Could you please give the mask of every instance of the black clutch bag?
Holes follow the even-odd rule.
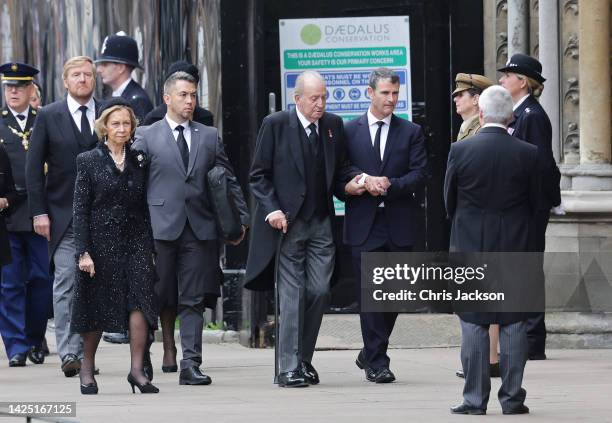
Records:
[[[220,166],[216,166],[208,172],[207,176],[209,197],[216,217],[219,236],[226,241],[234,241],[240,238],[242,231],[242,225],[238,208],[237,208],[234,197],[230,189],[228,179],[235,181],[234,177],[227,174],[226,169]]]

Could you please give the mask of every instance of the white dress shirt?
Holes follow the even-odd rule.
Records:
[[[79,131],[81,131],[81,121],[82,113],[78,108],[82,106],[77,101],[68,94],[67,99],[67,104],[72,117]],[[84,105],[88,107],[86,114],[93,135],[94,128],[95,118],[95,103],[93,97]]]
[[[29,113],[30,107],[28,104],[28,107],[23,112],[19,113],[17,112],[13,109],[9,107],[8,108],[14,116],[21,129],[22,133],[24,131],[26,126],[27,120]],[[25,119],[21,120],[17,117],[17,115],[21,115],[25,116]]]
[[[183,126],[183,134],[186,141],[189,152],[191,149],[191,131],[189,119],[181,123],[178,123],[174,121],[166,114],[165,118],[171,129],[176,142],[178,138],[179,132],[176,128],[179,125]]]
[[[493,127],[497,127],[502,129],[507,130],[507,128],[505,125],[496,123],[486,123],[480,128]]]
[[[392,114],[390,114],[382,120],[377,118],[372,114],[370,108],[367,113],[367,116],[372,145],[374,145],[375,140],[375,136],[378,129],[378,124],[376,123],[380,121],[384,122],[381,128],[380,148],[381,160],[383,159],[391,120]]]
[[[131,79],[132,78],[129,78],[121,84],[117,89],[112,92],[112,97],[120,97],[125,90],[128,84],[130,83]]]
[[[530,94],[528,94],[526,95],[520,99],[517,103],[513,105],[513,111],[514,111],[528,98]]]

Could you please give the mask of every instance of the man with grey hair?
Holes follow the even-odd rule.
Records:
[[[214,166],[221,166],[229,176],[227,180],[239,210],[243,228],[242,236],[232,244],[237,245],[242,239],[249,220],[248,210],[239,185],[233,177],[233,171],[216,128],[205,126],[191,120],[196,102],[196,81],[192,75],[179,71],[169,76],[164,85],[164,101],[167,106],[166,118],[145,127],[139,127],[136,132],[134,148],[143,151],[150,166],[147,195],[156,253],[156,266],[159,279],[155,287],[159,301],[160,314],[164,343],[164,354],[162,368],[163,373],[177,372],[176,349],[174,342],[174,326],[177,313],[180,321],[182,356],[179,381],[180,385],[209,385],[212,379],[200,371],[202,360],[202,336],[204,307],[214,307],[220,292],[219,245],[217,224],[207,188],[207,174]]]
[[[509,93],[501,86],[493,86],[483,91],[479,100],[481,129],[477,134],[451,146],[444,187],[444,193],[447,213],[452,222],[450,244],[450,252],[530,252],[533,245],[533,219],[536,211],[539,192],[539,182],[537,170],[537,148],[508,134],[506,128],[512,117],[512,100]],[[459,312],[462,331],[461,360],[465,377],[463,403],[450,409],[453,414],[485,414],[490,390],[489,341],[488,328],[490,324],[500,324],[500,369],[502,381],[498,396],[504,414],[524,414],[530,411],[524,404],[526,392],[521,386],[528,350],[524,313],[479,312]]]
[[[343,190],[350,177],[350,167],[345,158],[344,145],[344,129],[341,117],[325,112],[326,96],[326,83],[318,72],[306,71],[298,76],[294,93],[295,108],[271,114],[264,119],[259,132],[250,175],[250,188],[256,203],[244,287],[255,290],[273,289],[275,262],[277,261],[278,290],[280,311],[279,338],[276,345],[280,354],[278,384],[282,387],[302,387],[319,383],[319,376],[311,364],[322,316],[327,306],[335,256],[334,233],[332,226],[334,211],[332,196],[335,190]]]

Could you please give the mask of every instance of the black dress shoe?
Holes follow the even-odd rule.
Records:
[[[194,366],[189,368],[181,370],[179,378],[179,385],[208,385],[212,383],[212,381],[210,377],[202,373],[198,367]]]
[[[177,365],[163,366],[162,364],[162,372],[165,373],[173,373],[178,371],[178,367]]]
[[[485,415],[486,413],[486,409],[475,408],[467,406],[466,404],[460,404],[460,405],[453,407],[450,408],[451,413],[454,414],[477,415]]]
[[[32,363],[37,364],[43,364],[45,359],[45,355],[43,350],[41,347],[37,347],[35,346],[30,349],[27,355],[28,358]]]
[[[501,377],[500,366],[499,362],[495,363],[490,363],[490,377],[493,378],[497,378]]]
[[[390,383],[396,380],[394,375],[389,368],[384,367],[378,370],[369,369],[366,373],[366,377],[369,381],[377,383]]]
[[[104,333],[102,337],[104,341],[111,343],[120,344],[128,344],[129,342],[129,336],[128,332],[123,332],[125,333]]]
[[[280,373],[277,380],[279,387],[288,387],[292,388],[297,387],[305,387],[309,386],[305,376],[301,371],[296,369],[297,370],[286,372]]]
[[[463,370],[456,370],[455,375],[460,378],[465,378],[465,374],[464,374]]]
[[[9,361],[9,367],[22,367],[26,365],[26,354],[20,353],[13,355]]]
[[[61,369],[64,373],[65,377],[74,377],[80,372],[81,362],[76,355],[69,353],[64,358],[62,361]]]
[[[306,362],[302,362],[302,365],[301,370],[307,383],[311,385],[314,385],[319,384],[320,380],[319,379],[318,373],[314,367],[310,363]]]
[[[535,361],[540,360],[546,360],[547,358],[546,354],[542,352],[543,353],[537,353],[529,355],[527,359]]]
[[[529,412],[529,408],[523,404],[519,405],[521,406],[512,409],[504,410],[502,412],[507,415],[520,414],[528,414]]]
[[[370,368],[370,366],[367,362],[363,356],[363,350],[360,350],[360,351],[356,359],[355,363],[359,369],[361,369],[367,372]]]

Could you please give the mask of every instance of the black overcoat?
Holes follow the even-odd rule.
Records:
[[[460,142],[451,144],[444,186],[444,194],[447,213],[452,222],[450,241],[450,252],[526,252],[532,250],[533,236],[533,218],[537,208],[539,193],[539,179],[537,171],[537,148],[508,134],[502,127],[484,127],[476,134]],[[459,313],[462,320],[478,324],[500,323],[505,324],[523,320],[523,313]]]

